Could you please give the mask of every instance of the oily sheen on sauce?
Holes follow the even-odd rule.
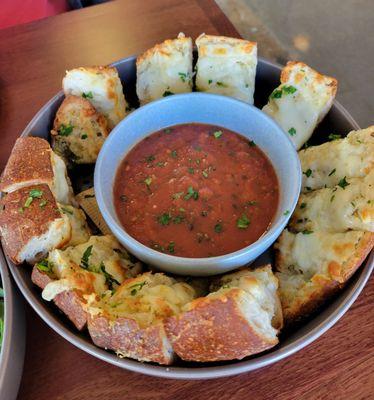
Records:
[[[254,142],[222,127],[196,123],[175,126],[153,133],[135,146],[124,158],[117,170],[114,187],[115,208],[119,219],[127,233],[143,244],[156,250],[177,256],[190,257],[211,257],[230,253],[245,247],[256,241],[269,227],[277,209],[279,194],[279,187],[276,174],[270,161]]]

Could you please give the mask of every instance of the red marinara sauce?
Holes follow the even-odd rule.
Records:
[[[114,198],[117,215],[127,233],[143,244],[156,250],[177,256],[192,257],[212,257],[230,253],[243,248],[254,242],[267,231],[278,207],[279,187],[276,174],[270,161],[255,143],[229,130],[215,126],[197,123],[191,123],[174,126],[157,132],[149,136],[136,145],[126,156],[117,170],[114,187]]]

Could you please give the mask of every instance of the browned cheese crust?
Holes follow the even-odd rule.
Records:
[[[0,191],[6,192],[14,190],[13,185],[19,185],[26,186],[36,184],[50,184],[53,180],[53,172],[51,160],[51,148],[49,144],[46,140],[36,137],[25,137],[17,139],[3,174],[0,185]]]
[[[57,219],[62,218],[55,199],[47,185],[37,185],[19,189],[4,196],[0,202],[0,231],[5,252],[14,263],[19,263],[18,256],[23,247],[29,242],[31,238],[39,236],[48,231],[50,223]],[[34,189],[42,190],[42,198],[35,198],[28,207],[25,207],[26,202],[30,195],[30,191]],[[61,247],[65,244],[61,242]],[[68,242],[69,237],[65,238]]]
[[[159,323],[146,328],[141,328],[135,320],[128,318],[121,317],[113,321],[105,316],[92,316],[88,315],[88,327],[91,338],[96,345],[103,348],[116,351],[119,356],[134,358],[143,361],[149,361],[167,365],[172,363],[173,359],[173,354],[168,348],[165,330],[163,324]]]
[[[168,318],[165,323],[165,328],[174,350],[178,356],[187,361],[198,361],[202,362],[241,359],[247,356],[261,352],[272,347],[277,344],[278,340],[270,341],[261,337],[252,328],[242,314],[238,306],[240,299],[240,290],[233,289],[224,296],[213,298],[208,297],[196,299],[192,304],[192,309],[183,313],[179,316]]]

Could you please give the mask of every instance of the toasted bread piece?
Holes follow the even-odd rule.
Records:
[[[239,99],[253,105],[253,98],[255,86],[255,80],[257,61],[257,43],[239,39],[220,36],[215,36],[202,34],[196,39],[196,43],[198,50],[198,59],[196,67],[197,71],[196,76],[196,86],[199,91],[221,94]]]
[[[113,296],[109,293],[100,300],[91,297],[87,307],[89,315],[88,322],[89,332],[94,343],[98,346],[113,350],[120,356],[134,358],[141,361],[151,361],[163,364],[169,364],[173,361],[174,353],[166,335],[163,322],[165,318],[179,313],[184,305],[193,299],[195,295],[194,289],[188,284],[176,281],[160,273],[154,274],[146,273],[135,278],[125,281],[116,291]]]
[[[344,233],[314,232],[294,233],[284,230],[275,246],[277,251],[276,260],[277,277],[280,283],[280,295],[285,321],[291,323],[305,317],[315,310],[340,288],[358,268],[374,246],[374,233],[359,231],[349,231]]]
[[[2,176],[0,186],[0,191],[8,193],[28,186],[42,184],[47,184],[58,201],[64,204],[70,204],[73,200],[73,195],[65,164],[61,158],[53,152],[48,142],[38,137],[32,137],[30,136],[17,139]]]
[[[27,261],[32,263],[44,257],[50,250],[64,246],[71,239],[71,227],[68,217],[59,211],[58,206],[52,193],[47,185],[34,185],[16,190],[3,196],[1,200],[0,225],[0,231],[5,252],[12,261],[17,264]]]
[[[85,301],[81,294],[78,290],[73,289],[62,292],[56,295],[53,300],[55,304],[71,321],[79,331],[83,330],[86,326],[87,322],[87,315],[85,309],[81,306]],[[43,269],[43,271],[37,264],[33,268],[31,278],[32,282],[40,288],[44,289],[46,285],[56,279],[53,275],[45,271],[45,265],[41,264]]]
[[[112,233],[101,214],[96,200],[94,188],[92,187],[80,193],[75,197],[80,206],[89,217],[92,221],[99,229],[104,235],[111,234]]]
[[[106,117],[110,131],[116,125],[125,117],[127,105],[123,92],[123,88],[116,68],[105,66],[96,66],[94,67],[83,67],[77,68],[67,71],[62,83],[63,89],[65,95],[74,95],[79,97],[83,97],[90,101],[97,111]]]
[[[277,292],[278,282],[272,273],[270,265],[254,270],[246,269],[223,277],[220,283],[222,286],[217,291],[188,303],[181,314],[168,318],[165,323],[166,332],[177,355],[185,360],[202,362],[238,359],[269,349],[278,343],[277,333],[282,325],[282,314]]]
[[[350,132],[346,138],[335,140],[316,146],[310,147],[299,152],[300,159],[303,172],[302,190],[305,192],[315,189],[326,187],[330,188],[338,185],[341,180],[345,178],[351,178],[364,177],[374,169],[374,125],[364,129]]]
[[[64,100],[58,110],[54,122],[53,130],[51,132],[53,142],[52,143],[53,149],[68,163],[84,164],[87,163],[94,163],[105,140],[108,135],[107,122],[104,116],[96,111],[92,105],[88,100],[78,96],[68,95]]]
[[[319,73],[307,65],[301,62],[295,62],[289,61],[283,69],[281,73],[281,84],[272,93],[267,104],[263,107],[263,111],[275,119],[292,141],[297,149],[300,149],[305,142],[309,139],[319,122],[323,119],[330,109],[336,94],[337,88],[337,79],[323,75]]]
[[[65,248],[69,246],[75,246],[84,243],[88,241],[90,237],[90,230],[88,226],[86,221],[86,217],[83,211],[70,205],[63,205],[59,204],[58,206],[60,211],[65,214],[68,218],[71,226],[71,236],[69,242],[63,247]]]
[[[177,39],[167,40],[160,44],[156,45],[137,58],[136,64],[137,70],[137,76],[136,91],[141,104],[144,104],[163,97],[174,94],[192,92],[192,38],[186,37],[181,32]]]
[[[374,232],[374,170],[364,178],[353,178],[344,180],[344,184],[339,185],[332,188],[325,188],[306,193],[301,195],[296,208],[289,225],[291,230],[297,232],[318,230],[330,232],[344,232],[350,229]]]
[[[32,282],[43,290],[42,297],[48,301],[53,300],[57,307],[71,320],[78,330],[82,330],[87,324],[87,314],[85,308],[86,301],[84,296],[92,294],[102,295],[108,290],[114,290],[124,280],[139,273],[141,268],[140,264],[130,261],[126,252],[112,236],[92,236],[89,241],[81,245],[62,250],[57,250],[50,252],[48,258],[36,264],[33,269],[32,276]]]

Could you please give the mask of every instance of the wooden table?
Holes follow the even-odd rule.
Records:
[[[295,355],[274,365],[255,372],[224,379],[205,381],[176,381],[153,378],[125,371],[100,361],[77,349],[48,328],[27,305],[27,347],[24,371],[19,394],[19,400],[65,399],[69,400],[144,399],[221,399],[314,399],[368,399],[374,397],[374,316],[372,302],[374,298],[374,282],[372,278],[357,301],[345,316],[321,338]],[[61,79],[66,69],[81,65],[104,64],[142,51],[163,39],[173,37],[180,31],[195,37],[202,32],[237,36],[237,32],[212,0],[129,0],[113,2],[0,31],[0,169],[4,166],[15,139],[40,107],[59,90]]]

